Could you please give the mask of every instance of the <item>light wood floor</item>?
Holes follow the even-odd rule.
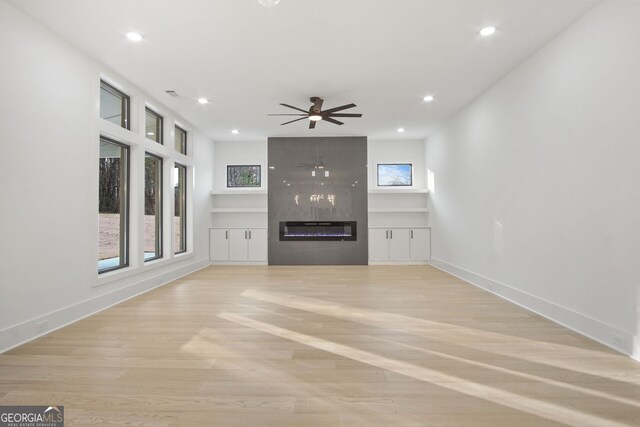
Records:
[[[164,426],[538,426],[557,425],[598,426],[640,425],[640,364],[605,347],[428,266],[341,267],[211,267],[112,308],[0,356],[0,404],[64,404],[68,425],[106,424]]]

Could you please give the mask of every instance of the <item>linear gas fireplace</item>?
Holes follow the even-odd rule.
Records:
[[[301,222],[281,221],[279,224],[279,240],[284,241],[357,241],[357,225],[356,221],[333,221],[311,222]]]

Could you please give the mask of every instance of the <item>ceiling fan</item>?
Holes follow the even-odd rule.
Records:
[[[344,123],[333,118],[338,117],[362,117],[362,114],[358,113],[339,113],[337,112],[356,107],[356,105],[352,103],[329,109],[323,111],[322,109],[323,99],[319,97],[311,97],[310,100],[312,104],[308,111],[294,106],[283,103],[278,104],[301,112],[305,114],[269,114],[269,116],[299,116],[301,117],[281,124],[284,125],[306,119],[310,119],[309,129],[314,129],[317,122],[323,120],[338,125],[343,125]]]

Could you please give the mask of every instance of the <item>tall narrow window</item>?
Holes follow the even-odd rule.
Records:
[[[187,227],[186,226],[186,191],[187,167],[176,163],[174,173],[175,173],[174,184],[174,253],[178,253],[185,252],[187,247],[186,236]]]
[[[158,114],[149,108],[145,108],[145,127],[146,137],[161,144],[163,143],[163,118]]]
[[[129,120],[129,108],[130,98],[125,94],[114,87],[103,81],[100,81],[100,117],[126,129],[130,129]]]
[[[98,272],[101,273],[128,266],[128,222],[129,190],[129,147],[101,136],[100,143],[99,170],[99,245]]]
[[[186,155],[187,153],[187,132],[183,129],[176,125],[175,128],[175,147],[176,151]]]
[[[162,258],[162,159],[146,152],[145,157],[144,217],[144,259],[147,261]]]

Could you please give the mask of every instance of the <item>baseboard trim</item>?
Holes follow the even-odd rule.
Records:
[[[464,281],[483,289],[567,328],[637,360],[640,360],[640,349],[634,352],[634,342],[635,338],[632,334],[593,318],[514,288],[510,286],[438,259],[431,259],[431,265]],[[624,346],[615,345],[611,340],[614,335],[624,338]]]
[[[209,260],[205,259],[178,266],[174,269],[153,275],[140,274],[141,279],[131,284],[63,308],[45,314],[9,327],[0,331],[0,354],[43,336],[130,299],[209,266]],[[46,331],[39,332],[37,328],[38,323],[45,320],[48,324]]]
[[[269,264],[265,261],[210,261],[210,265],[219,266],[265,266]]]
[[[428,265],[430,261],[369,261],[368,265]]]

